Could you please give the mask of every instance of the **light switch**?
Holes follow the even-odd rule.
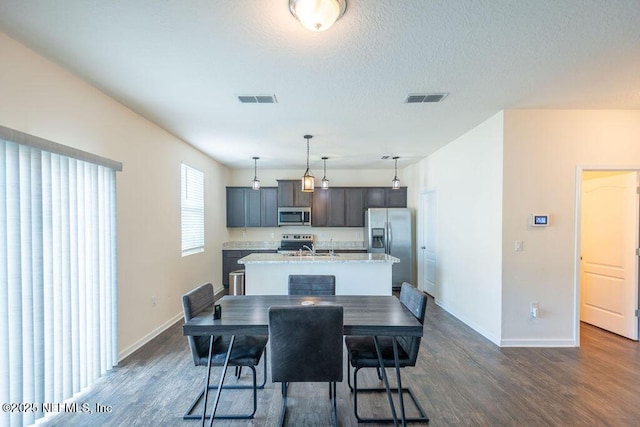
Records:
[[[514,248],[516,252],[522,252],[524,248],[524,242],[520,240],[516,240],[515,243]]]

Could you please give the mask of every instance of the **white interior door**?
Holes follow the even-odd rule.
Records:
[[[419,279],[418,288],[435,297],[436,293],[436,214],[436,190],[427,192],[421,194],[420,199],[420,236],[418,246],[420,268],[419,269]]]
[[[636,172],[587,172],[583,175],[581,237],[581,320],[631,339],[638,340],[638,320],[635,314],[638,304],[638,259],[636,253],[638,246],[638,207],[637,176]]]

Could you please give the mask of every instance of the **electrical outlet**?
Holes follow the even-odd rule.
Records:
[[[156,296],[152,296],[151,299],[151,305],[155,307],[157,303],[157,298]]]
[[[539,316],[539,303],[537,302],[531,302],[530,307],[530,317],[533,318],[538,318]]]

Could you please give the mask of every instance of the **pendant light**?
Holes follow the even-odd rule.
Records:
[[[254,161],[254,179],[251,181],[253,190],[259,190],[260,188],[260,182],[257,177],[257,159],[258,161],[259,157],[253,157]]]
[[[307,167],[305,172],[302,178],[302,192],[313,192],[314,190],[315,179],[313,175],[309,172],[309,140],[314,136],[310,135],[305,135],[304,137],[307,143]]]
[[[329,188],[329,181],[326,177],[326,159],[327,161],[328,157],[322,157],[322,159],[324,162],[324,175],[321,181],[321,188],[326,190],[327,189]]]
[[[397,161],[399,157],[398,156],[394,156],[393,158],[395,162],[395,173],[394,177],[392,181],[392,189],[395,190],[400,189],[400,181],[397,176]]]

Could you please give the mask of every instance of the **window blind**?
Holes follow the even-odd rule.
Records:
[[[181,165],[181,218],[182,240],[182,256],[184,256],[204,251],[204,173],[183,163]]]
[[[0,426],[28,426],[46,414],[45,403],[61,403],[91,384],[117,363],[117,264],[116,241],[116,189],[114,169],[20,144],[0,138],[0,379],[0,402],[10,404],[31,404],[30,410],[19,409],[0,412]]]

